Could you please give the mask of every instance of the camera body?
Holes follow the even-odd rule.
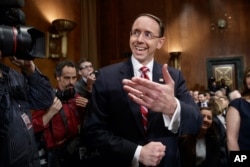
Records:
[[[18,58],[18,59],[31,60],[35,58],[45,58],[45,34],[37,29],[33,27],[25,26],[25,15],[19,8],[24,7],[24,0],[1,0],[0,3],[0,48],[3,57],[14,56]]]
[[[97,70],[93,71],[90,75],[95,75],[95,77],[98,73],[98,71]]]
[[[66,103],[71,99],[75,97],[75,89],[73,88],[69,89],[66,89],[62,91],[57,89],[54,89],[55,96],[63,103]]]

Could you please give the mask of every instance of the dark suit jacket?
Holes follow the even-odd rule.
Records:
[[[197,103],[197,104],[200,109],[202,107],[202,103],[200,102]],[[207,102],[203,102],[206,103],[206,106],[203,107],[205,107],[209,106],[207,104]]]
[[[88,145],[99,148],[101,152],[100,158],[101,166],[118,167],[130,167],[135,152],[138,145],[144,145],[151,141],[160,141],[166,145],[166,154],[159,166],[175,167],[179,166],[178,137],[183,134],[196,134],[200,128],[201,122],[200,112],[186,88],[185,82],[180,72],[170,67],[169,66],[169,71],[175,83],[175,96],[179,99],[181,107],[181,123],[178,134],[174,134],[165,127],[162,114],[155,112],[149,110],[147,135],[144,132],[140,110],[140,106],[132,101],[128,96],[126,91],[124,91],[122,81],[124,79],[131,79],[134,75],[132,64],[130,60],[129,61],[116,64],[105,67],[99,70],[99,73],[92,90],[92,99],[86,120],[85,129],[86,127]],[[164,84],[162,73],[162,66],[154,61],[153,72],[153,81]]]
[[[76,83],[75,86],[75,91],[80,95],[83,97],[88,98],[89,99],[91,95],[91,94],[87,89],[87,83],[85,82],[84,81],[81,77]]]
[[[221,146],[219,140],[214,137],[208,135],[207,134],[205,138],[206,142],[206,158],[204,162],[200,165],[196,166],[199,167],[213,167],[211,166],[217,167],[221,167],[220,161],[221,153],[221,149],[220,151]]]

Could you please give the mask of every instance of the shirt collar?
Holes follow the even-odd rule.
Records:
[[[87,83],[87,78],[83,77],[82,76],[82,80],[86,83]]]
[[[134,76],[141,76],[140,68],[143,66],[137,59],[136,60],[132,54],[131,59],[131,61],[133,66],[134,74]],[[153,59],[146,65],[145,66],[149,68],[149,77],[152,78],[152,74],[153,66],[154,59]]]

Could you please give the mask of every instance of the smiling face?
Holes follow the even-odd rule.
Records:
[[[250,89],[250,71],[249,71],[246,76],[246,79],[245,80],[247,88]]]
[[[147,16],[141,16],[136,19],[132,26],[132,28],[130,38],[130,47],[134,57],[142,64],[145,65],[153,59],[154,55],[156,49],[160,49],[162,46],[164,42],[165,38],[163,37],[159,37],[160,35],[160,27],[159,25],[154,19]],[[138,33],[133,33],[136,32]]]
[[[203,120],[201,128],[202,130],[206,131],[211,127],[213,120],[212,110],[204,108],[205,109],[201,109],[201,114],[203,118]]]

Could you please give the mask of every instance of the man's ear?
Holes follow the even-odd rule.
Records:
[[[165,39],[165,37],[161,37],[158,41],[157,49],[159,49],[163,46]]]

